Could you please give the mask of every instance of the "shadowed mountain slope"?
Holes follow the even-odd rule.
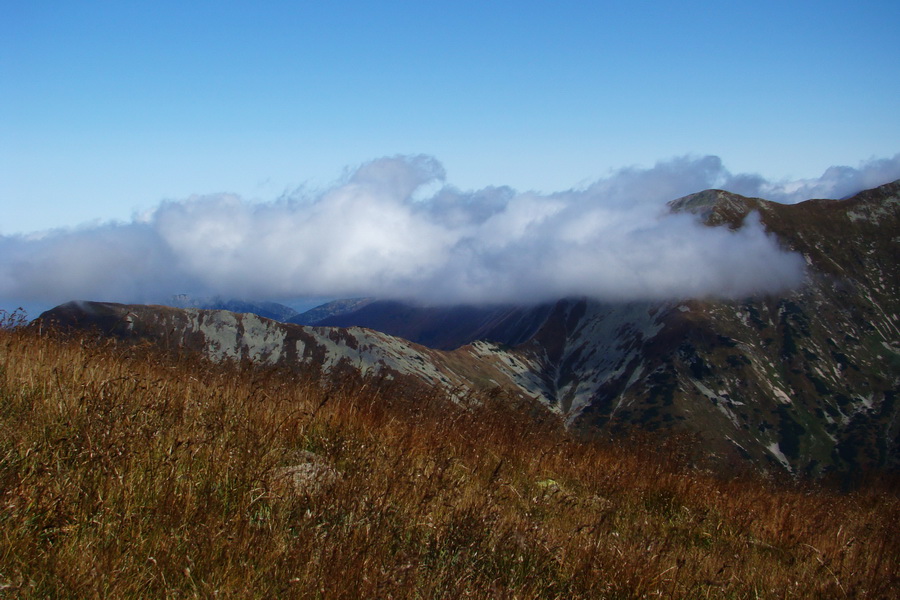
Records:
[[[477,340],[490,340],[501,344],[513,345],[523,343],[536,333],[551,312],[553,304],[531,307],[503,306],[495,307],[461,306],[441,306],[423,307],[396,301],[375,301],[355,311],[332,316],[316,322],[317,325],[342,327],[359,326],[378,330],[434,348],[450,350]]]

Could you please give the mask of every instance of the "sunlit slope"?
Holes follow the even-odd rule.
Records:
[[[432,390],[415,392],[401,377],[317,376],[286,369],[212,362],[193,353],[163,353],[153,346],[92,335],[60,338],[38,329],[0,330],[0,594],[13,598],[239,597],[244,598],[609,598],[688,597],[769,598],[891,597],[896,587],[898,495],[882,477],[847,493],[814,486],[779,485],[778,478],[721,479],[694,465],[695,447],[689,440],[664,442],[639,436],[627,442],[586,443],[573,438],[554,420],[502,396],[476,395],[463,404]]]

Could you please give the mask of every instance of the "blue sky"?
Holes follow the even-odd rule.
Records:
[[[520,191],[556,192],[586,185],[626,166],[646,167],[682,155],[718,155],[732,173],[757,173],[771,180],[815,178],[832,165],[850,165],[900,152],[900,35],[900,1],[611,2],[61,2],[1,0],[0,13],[0,235],[132,218],[132,214],[196,194],[232,192],[247,200],[267,202],[299,187],[326,188],[363,163],[385,156],[423,154],[436,157],[446,170],[446,182],[465,191],[506,184]]]
[[[135,2],[0,2],[0,310],[26,306],[30,314],[71,299],[164,303],[182,293],[302,303],[314,298],[377,296],[441,303],[539,302],[570,294],[617,300],[749,295],[793,289],[805,278],[802,258],[783,251],[756,222],[734,233],[666,213],[665,202],[712,186],[789,203],[813,197],[840,198],[900,177],[900,35],[900,1],[622,2]]]

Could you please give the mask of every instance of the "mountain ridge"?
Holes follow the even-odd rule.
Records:
[[[578,297],[532,307],[423,307],[384,301],[368,302],[358,310],[330,316],[321,322],[346,328],[307,327],[292,331],[275,322],[200,311],[176,317],[153,316],[153,309],[107,305],[102,309],[122,320],[128,312],[140,318],[116,325],[114,335],[162,339],[163,322],[187,346],[215,357],[245,358],[275,364],[266,343],[282,343],[281,358],[332,365],[353,363],[417,378],[420,382],[453,390],[499,388],[514,396],[543,403],[579,435],[626,434],[635,429],[686,432],[697,436],[703,451],[726,463],[741,461],[811,476],[900,467],[900,410],[896,402],[900,379],[900,337],[897,251],[900,228],[900,180],[843,200],[814,200],[786,206],[712,189],[672,201],[670,210],[691,212],[711,226],[739,227],[752,212],[783,248],[802,255],[808,267],[804,286],[786,293],[732,300],[692,299],[657,302],[604,303]],[[92,320],[76,305],[46,313],[46,318],[81,325]]]

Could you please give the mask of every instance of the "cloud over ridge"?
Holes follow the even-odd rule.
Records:
[[[893,158],[868,161],[858,168],[830,167],[820,179],[773,183],[755,175],[732,175],[716,156],[675,158],[648,168],[624,168],[586,187],[551,194],[519,193],[505,186],[465,192],[445,184],[444,168],[434,157],[422,156],[382,158],[363,165],[322,193],[287,195],[272,202],[254,203],[226,193],[166,202],[127,223],[113,223],[20,236],[0,236],[0,299],[54,303],[76,298],[131,302],[163,301],[178,293],[213,294],[250,299],[368,296],[446,303],[533,302],[580,294],[606,300],[660,299],[709,296],[736,297],[776,291],[798,285],[803,277],[803,259],[782,249],[752,217],[738,232],[702,226],[692,215],[669,213],[664,203],[711,187],[788,203],[816,197],[840,198],[900,177],[900,153]]]

